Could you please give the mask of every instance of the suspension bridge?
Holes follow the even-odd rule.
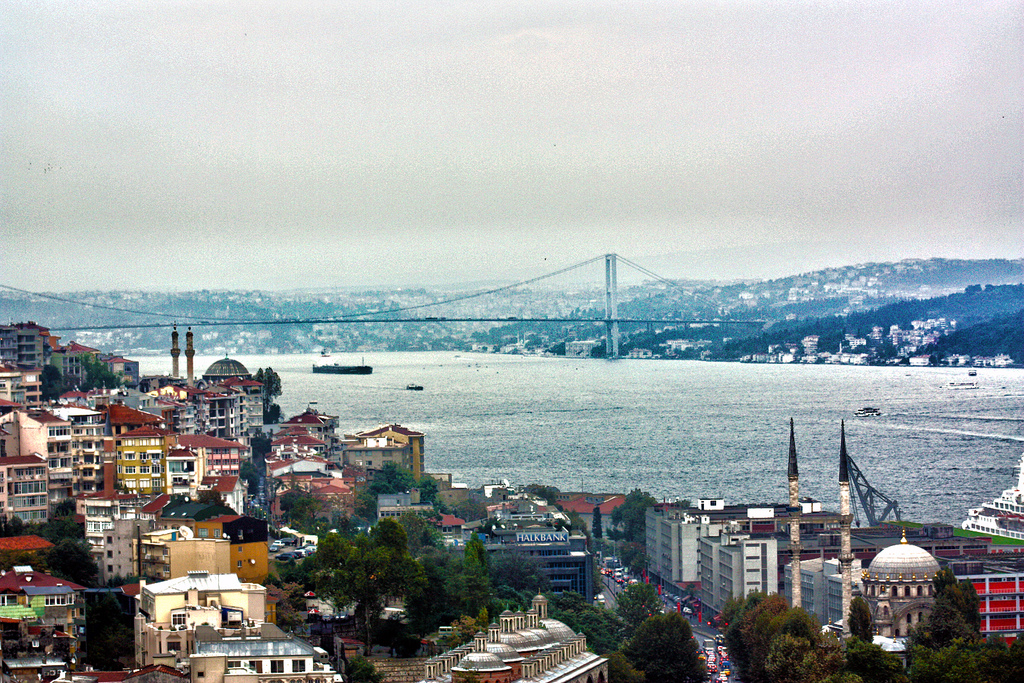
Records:
[[[606,353],[609,358],[619,356],[620,325],[628,324],[647,325],[655,324],[761,326],[764,320],[738,320],[719,318],[653,318],[619,317],[618,266],[620,261],[647,277],[677,289],[681,289],[677,282],[659,275],[617,254],[609,253],[539,276],[507,285],[430,302],[385,310],[354,313],[339,316],[259,319],[195,316],[146,311],[80,301],[45,293],[32,292],[0,284],[5,289],[43,298],[89,307],[166,319],[159,322],[124,323],[100,325],[52,326],[55,331],[78,331],[123,329],[168,328],[178,323],[186,323],[193,327],[234,326],[268,326],[314,324],[451,323],[491,322],[496,323],[591,323],[605,325]],[[506,292],[573,271],[603,261],[604,281],[604,315],[600,317],[562,316],[473,316],[463,317],[420,315],[408,315],[412,312]]]

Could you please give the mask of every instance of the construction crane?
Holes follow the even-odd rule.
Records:
[[[868,481],[852,459],[847,456],[848,469],[851,482],[856,492],[870,527],[878,526],[880,522],[890,518],[890,515],[894,515],[897,521],[901,521],[901,513],[898,502],[873,487]],[[860,527],[860,521],[854,505],[854,516],[856,525]]]

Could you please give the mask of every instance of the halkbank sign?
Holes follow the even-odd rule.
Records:
[[[519,531],[516,535],[516,542],[521,544],[538,543],[568,542],[569,538],[569,532],[565,531],[553,531],[535,532]]]

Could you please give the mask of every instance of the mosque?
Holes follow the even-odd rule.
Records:
[[[907,636],[910,629],[930,617],[935,600],[933,581],[940,568],[936,559],[923,548],[907,543],[905,530],[901,542],[881,550],[862,573],[863,597],[869,602],[875,634],[889,638],[899,638]],[[852,598],[852,568],[854,556],[851,550],[851,511],[849,465],[845,434],[845,423],[841,423],[839,476],[840,496],[840,546],[839,561],[842,584],[843,639],[850,637],[849,615]],[[791,419],[788,472],[790,500],[790,545],[792,549],[792,576],[801,577],[801,558],[799,480],[793,423]],[[802,580],[792,582],[792,606],[802,605]]]

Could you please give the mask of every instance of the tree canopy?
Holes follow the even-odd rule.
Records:
[[[646,525],[646,512],[648,508],[656,504],[657,500],[652,496],[639,489],[635,489],[625,496],[624,502],[612,511],[612,525],[622,530],[615,535],[609,532],[609,538],[620,538],[625,541],[642,544],[646,543],[645,529]]]
[[[644,672],[644,680],[648,683],[698,683],[708,679],[705,667],[698,657],[697,644],[693,637],[690,625],[681,615],[675,612],[650,616],[638,627],[623,652],[633,667]]]

